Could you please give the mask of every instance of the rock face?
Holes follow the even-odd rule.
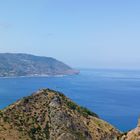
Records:
[[[58,92],[48,89],[44,89],[39,91],[28,97],[24,98],[9,106],[0,112],[0,140],[116,140],[120,136],[120,132],[112,126],[106,122],[102,120],[94,113],[85,108],[79,106],[66,97],[62,94]]]
[[[19,76],[46,76],[65,75],[77,74],[79,73],[78,71],[73,69],[67,65],[62,62],[59,61],[53,58],[49,57],[42,57],[26,54],[22,54],[4,53],[0,53],[0,77],[4,77]]]

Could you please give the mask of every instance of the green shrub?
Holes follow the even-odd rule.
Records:
[[[74,103],[70,101],[67,101],[67,104],[70,109],[75,110],[77,107],[78,106]]]

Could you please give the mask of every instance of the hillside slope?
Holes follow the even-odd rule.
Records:
[[[6,53],[0,53],[0,77],[17,76],[49,76],[62,75],[66,75],[77,74],[78,72],[62,62],[59,61],[53,58],[49,57],[43,57],[26,54]]]
[[[42,89],[28,97],[24,98],[9,106],[0,112],[0,140],[116,140],[119,135],[120,137],[120,132],[112,126],[99,118],[96,114],[90,111],[85,108],[79,106],[66,97],[62,94],[58,92],[48,89]]]

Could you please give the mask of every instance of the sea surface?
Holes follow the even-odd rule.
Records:
[[[53,77],[30,77],[8,78],[0,78],[0,109],[1,109],[21,98],[29,95],[35,91],[42,88],[51,88],[63,92],[67,96],[77,103],[88,108],[94,112],[95,112],[103,119],[109,122],[115,126],[122,131],[126,131],[136,127],[137,122],[140,114],[140,71],[118,70],[106,70],[82,69],[80,74],[71,76]]]

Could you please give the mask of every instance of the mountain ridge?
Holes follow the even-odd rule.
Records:
[[[101,119],[96,113],[92,112],[86,108],[80,106],[75,103],[64,95],[63,93],[49,89],[41,89],[29,96],[23,98],[12,104],[0,111],[0,140],[140,140],[140,119],[137,126],[135,129],[134,129],[124,133],[120,131],[113,126]]]
[[[81,107],[73,102],[63,94],[59,92],[49,89],[42,89],[31,95],[20,100],[0,111],[0,139],[11,140],[67,140],[116,140],[121,134],[121,132],[111,125],[104,121],[100,119],[96,113],[92,112],[85,108]]]

